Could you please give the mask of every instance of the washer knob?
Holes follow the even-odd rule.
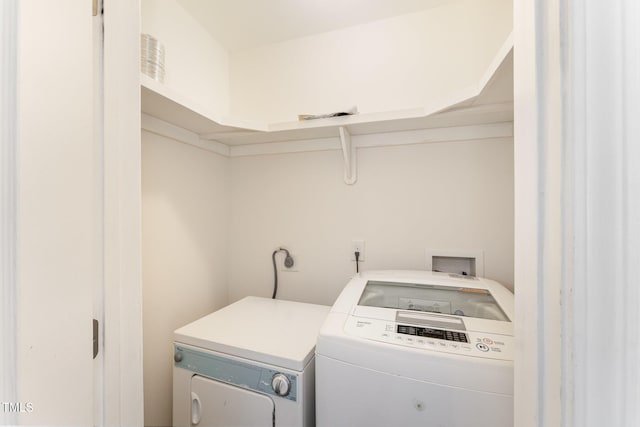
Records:
[[[183,355],[181,351],[176,351],[174,354],[174,361],[177,363],[181,362],[183,359]]]
[[[271,384],[273,390],[277,395],[282,396],[287,396],[290,391],[290,382],[288,378],[283,373],[278,373],[273,376]]]

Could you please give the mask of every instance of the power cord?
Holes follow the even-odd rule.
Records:
[[[355,251],[354,253],[356,266],[356,273],[359,273],[359,259],[360,253],[359,251]]]
[[[294,260],[291,256],[288,250],[284,248],[279,248],[272,253],[272,259],[274,274],[274,285],[272,299],[276,298],[278,287],[278,279],[276,263],[275,257],[278,252],[285,252],[285,256],[284,265],[287,268],[291,268],[294,264]]]

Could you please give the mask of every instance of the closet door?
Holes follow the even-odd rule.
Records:
[[[13,305],[16,327],[12,339],[15,352],[15,394],[4,412],[18,424],[41,425],[87,426],[94,424],[94,363],[92,351],[93,291],[102,282],[102,203],[101,150],[94,138],[94,118],[92,5],[90,0],[28,0],[17,2],[16,27],[17,87],[16,138],[12,141],[18,153],[14,161],[16,201],[15,268],[15,301]]]

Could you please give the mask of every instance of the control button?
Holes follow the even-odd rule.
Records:
[[[492,339],[488,338],[483,338],[482,340],[485,344],[490,345],[492,345],[494,343]]]
[[[483,352],[487,352],[489,351],[489,347],[486,344],[482,343],[477,343],[476,346],[479,350]]]
[[[288,378],[283,373],[279,373],[272,376],[271,386],[273,390],[277,395],[282,396],[287,396],[290,391],[290,382]]]

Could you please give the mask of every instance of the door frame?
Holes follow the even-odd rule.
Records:
[[[568,339],[562,308],[566,291],[563,279],[563,212],[571,195],[563,192],[563,133],[561,91],[562,75],[560,41],[561,33],[560,0],[526,0],[514,2],[514,247],[515,318],[514,323],[516,341],[514,380],[514,425],[518,427],[561,426],[562,406],[567,402],[562,393],[567,390],[562,374],[567,352],[563,346]]]
[[[140,28],[140,0],[104,0],[104,246],[104,401],[104,416],[103,425],[121,425],[144,426],[142,332],[141,215],[141,145],[139,60]]]
[[[594,427],[604,425],[634,426],[640,424],[640,368],[637,362],[640,357],[640,294],[634,269],[640,262],[640,171],[634,163],[640,156],[640,124],[637,118],[640,111],[640,30],[636,24],[640,16],[640,6],[636,0],[605,2],[594,0],[527,0],[514,2],[514,52],[515,258],[516,341],[515,366],[515,425],[519,427],[556,426]]]

